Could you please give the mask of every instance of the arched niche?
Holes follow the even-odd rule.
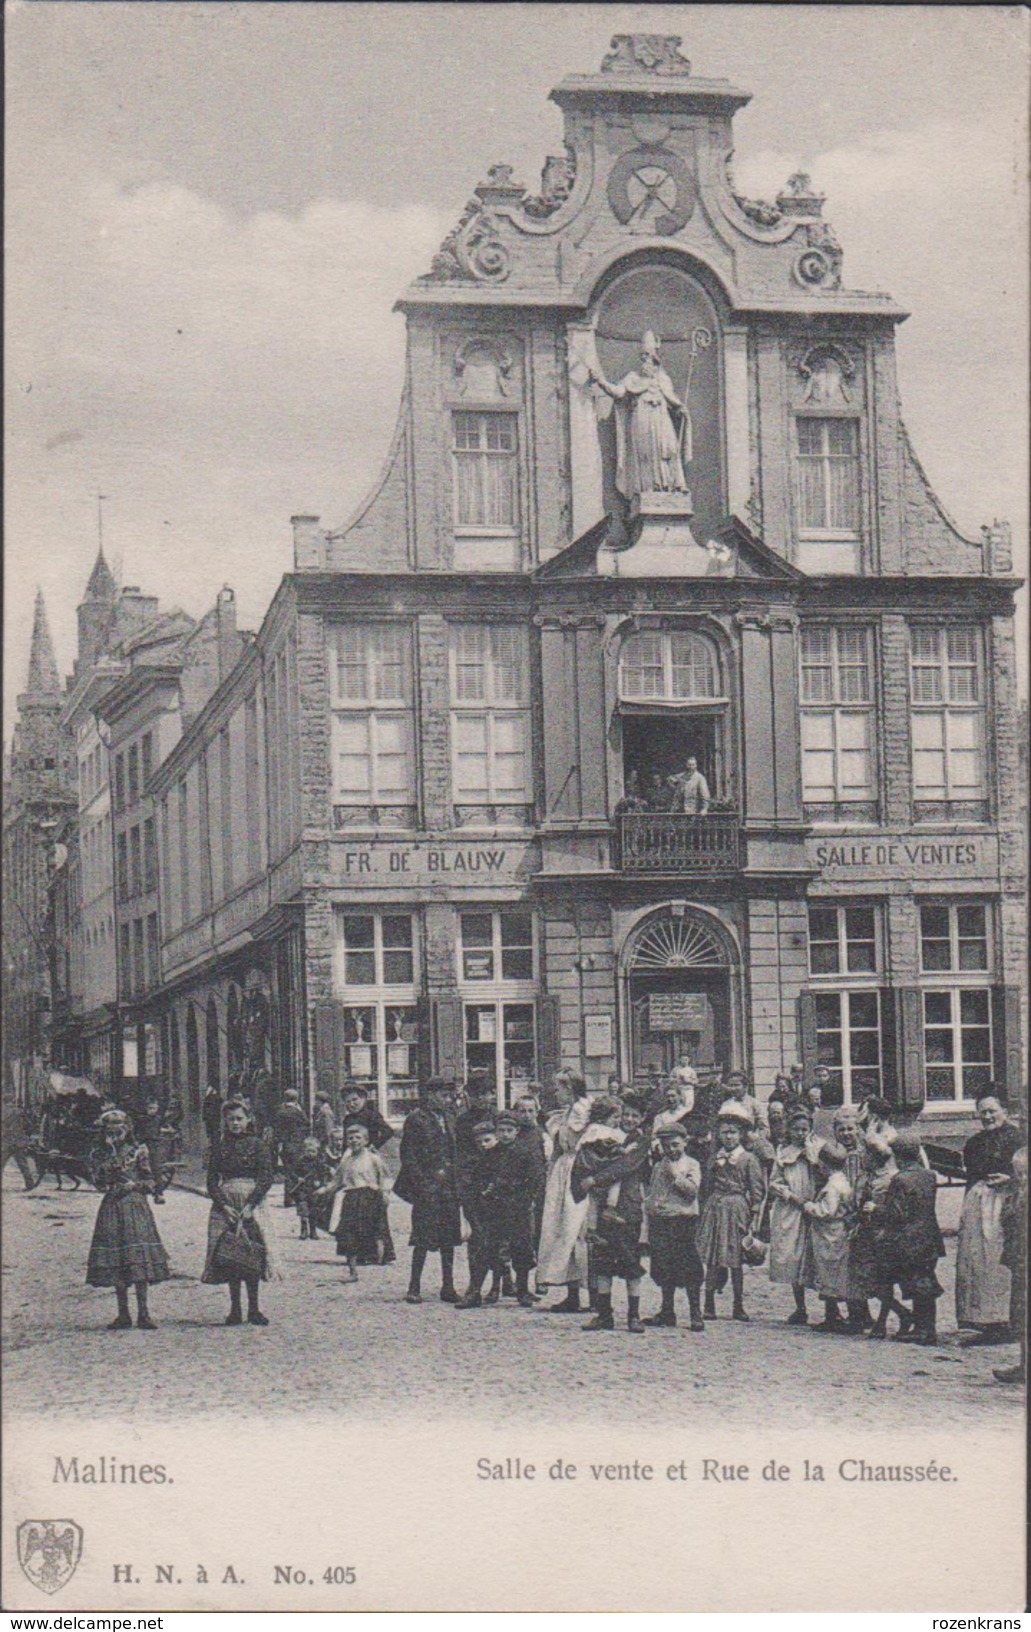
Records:
[[[661,341],[661,361],[680,399],[686,402],[691,421],[692,456],[686,470],[696,520],[692,525],[699,538],[716,527],[727,514],[723,409],[722,324],[715,300],[700,280],[681,265],[651,260],[614,266],[592,304],[597,357],[605,378],[615,383],[638,366],[642,335],[650,328]],[[599,424],[602,451],[604,511],[619,516],[624,507],[615,487],[616,452],[614,419],[611,414]]]

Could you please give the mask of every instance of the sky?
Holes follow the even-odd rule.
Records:
[[[97,551],[100,492],[105,545],[123,580],[199,616],[226,582],[236,590],[241,625],[256,629],[292,555],[291,514],[309,512],[338,527],[372,484],[386,455],[401,389],[405,328],[392,302],[421,271],[491,162],[504,161],[535,191],[545,154],[561,150],[561,116],[547,94],[567,73],[595,72],[615,32],[678,33],[699,77],[727,78],[755,93],[735,122],[737,187],[770,198],[795,169],[811,172],[845,252],[845,285],[888,292],[913,314],[898,333],[902,409],[919,456],[944,504],[966,533],[1004,516],[1022,553],[1027,535],[1027,13],[1022,7],[565,5],[156,3],[8,2],[7,22],[5,738],[26,671],[34,591],[44,589],[62,673],[75,657],[75,610]]]

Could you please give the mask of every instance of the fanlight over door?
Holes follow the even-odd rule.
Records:
[[[663,917],[650,923],[634,943],[628,965],[628,972],[632,974],[649,972],[704,968],[725,968],[729,965],[726,952],[715,934],[696,920],[686,916],[681,918]]]

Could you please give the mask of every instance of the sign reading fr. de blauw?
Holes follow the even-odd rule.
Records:
[[[472,883],[516,881],[536,870],[536,848],[530,841],[476,843],[459,841],[355,842],[337,840],[331,849],[331,865],[335,879],[348,884],[395,884]]]

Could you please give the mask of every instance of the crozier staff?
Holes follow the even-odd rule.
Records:
[[[169,1279],[169,1262],[146,1198],[153,1183],[147,1147],[132,1139],[129,1118],[123,1110],[111,1109],[100,1117],[101,1142],[92,1155],[92,1180],[104,1193],[97,1216],[89,1252],[86,1281],[92,1287],[114,1287],[119,1312],[108,1330],[123,1330],[132,1326],[128,1297],[129,1285],[135,1286],[138,1329],[156,1330],[148,1309],[148,1286]]]
[[[212,1203],[208,1226],[207,1256],[201,1279],[204,1284],[228,1285],[231,1305],[225,1324],[233,1326],[242,1324],[241,1287],[246,1284],[248,1300],[247,1322],[256,1326],[268,1326],[268,1319],[259,1308],[259,1282],[274,1277],[272,1222],[266,1200],[273,1178],[272,1160],[267,1145],[249,1127],[246,1106],[230,1100],[224,1109],[222,1138],[209,1154],[207,1186]]]
[[[651,491],[688,493],[684,466],[692,457],[690,419],[686,407],[676,393],[671,380],[660,360],[660,341],[650,328],[642,337],[639,366],[617,383],[608,382],[593,365],[589,370],[591,380],[616,403],[617,453],[616,487],[627,500]]]

